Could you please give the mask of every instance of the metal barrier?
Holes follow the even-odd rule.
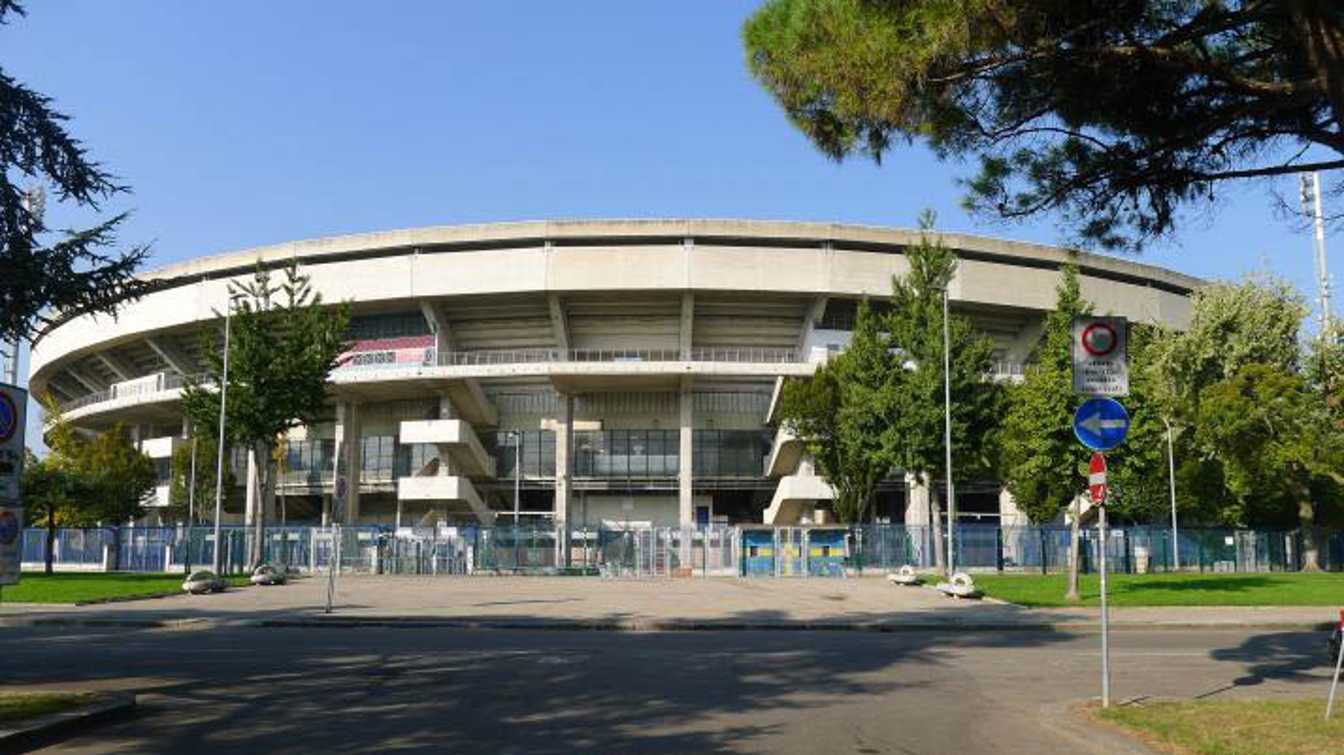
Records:
[[[263,560],[303,573],[330,569],[333,555],[339,553],[339,571],[349,573],[454,575],[487,574],[585,574],[618,577],[719,576],[821,577],[891,571],[908,564],[917,568],[933,568],[933,536],[929,527],[888,524],[784,527],[715,525],[704,527],[555,527],[544,524],[532,526],[461,526],[393,531],[375,526],[267,526]],[[56,531],[53,566],[60,570],[164,572],[212,564],[216,545],[212,526],[184,527],[63,528]],[[1220,572],[1296,571],[1302,567],[1302,532],[1188,527],[1180,529],[1180,570]],[[964,524],[957,526],[957,568],[977,570],[1063,572],[1069,564],[1070,529],[1064,526],[1022,527]],[[1112,528],[1104,540],[1108,561],[1117,572],[1141,573],[1173,571],[1170,530],[1159,527]],[[248,568],[254,530],[232,524],[221,529],[221,553],[224,572],[239,572]],[[1344,571],[1344,532],[1322,531],[1317,536],[1322,569]],[[45,559],[46,529],[25,529],[21,550],[25,569],[39,569]],[[1080,569],[1090,572],[1098,561],[1103,539],[1092,526],[1080,530]]]

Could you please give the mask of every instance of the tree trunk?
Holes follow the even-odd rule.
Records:
[[[1292,18],[1302,36],[1301,42],[1310,67],[1316,76],[1333,111],[1334,119],[1337,124],[1344,122],[1344,29],[1337,20],[1336,0],[1297,0],[1293,5]]]
[[[44,573],[48,575],[52,574],[54,570],[54,545],[56,533],[56,528],[54,520],[54,510],[49,509],[47,519],[47,536],[45,545],[44,562]]]
[[[940,497],[936,487],[930,484],[927,488],[929,492],[930,508],[930,521],[933,543],[935,566],[940,573],[948,575],[943,534],[942,515]]]
[[[267,500],[266,495],[270,482],[273,478],[269,473],[273,462],[270,458],[270,449],[267,443],[254,443],[253,453],[255,454],[256,478],[256,487],[253,492],[256,508],[254,512],[253,533],[249,560],[251,570],[264,563],[265,527],[267,508]]]
[[[1079,575],[1081,555],[1080,540],[1080,527],[1081,509],[1079,496],[1073,499],[1070,539],[1068,585],[1065,599],[1071,602],[1076,602],[1080,601],[1079,582]]]
[[[1299,519],[1302,536],[1302,572],[1315,572],[1321,570],[1319,559],[1319,546],[1314,519],[1314,505],[1311,499],[1309,490],[1304,488],[1299,491]]]

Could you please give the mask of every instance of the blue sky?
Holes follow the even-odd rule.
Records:
[[[200,255],[291,239],[424,225],[541,218],[694,216],[801,219],[911,226],[923,207],[937,210],[940,228],[1050,243],[1063,238],[1049,217],[1028,225],[1000,225],[969,217],[958,208],[957,177],[969,174],[969,167],[938,162],[920,145],[896,149],[880,168],[864,160],[836,164],[817,154],[746,71],[738,30],[757,0],[701,0],[697,2],[339,2],[253,2],[60,0],[28,3],[29,15],[0,28],[0,68],[53,98],[94,155],[135,190],[108,206],[135,212],[122,233],[127,242],[153,242],[155,266]],[[1230,191],[1217,216],[1193,218],[1176,242],[1147,250],[1142,260],[1206,277],[1233,277],[1268,268],[1313,292],[1309,238],[1274,216],[1266,184],[1249,184]],[[74,223],[81,219],[56,208],[51,220]],[[1281,187],[1295,197],[1295,185],[1285,179]]]

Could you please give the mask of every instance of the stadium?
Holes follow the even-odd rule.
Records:
[[[784,378],[809,375],[828,353],[845,348],[859,300],[888,297],[892,278],[908,269],[903,250],[920,238],[913,230],[815,223],[692,219],[548,221],[423,228],[300,241],[195,259],[146,275],[164,284],[111,318],[78,317],[49,330],[32,349],[30,385],[35,394],[50,393],[74,427],[92,433],[122,425],[159,467],[161,482],[146,523],[165,523],[170,455],[188,440],[179,400],[184,379],[203,371],[198,333],[217,324],[230,279],[250,277],[257,263],[278,266],[296,258],[326,302],[351,301],[350,351],[331,377],[329,415],[288,437],[277,491],[287,523],[404,526],[522,521],[620,526],[826,523],[831,490],[812,468],[800,441],[779,428],[773,413]],[[948,294],[954,311],[969,318],[996,342],[995,379],[1014,380],[1038,337],[1068,250],[967,235],[941,234],[960,262]],[[1077,254],[1082,290],[1099,311],[1180,328],[1188,322],[1196,278],[1103,255]],[[896,474],[882,485],[872,516],[878,521],[927,524],[929,495],[912,478]],[[1025,523],[1009,495],[992,479],[957,490],[960,516],[989,523]],[[253,499],[246,454],[233,455],[236,485],[225,505],[225,522],[249,522],[264,503]]]

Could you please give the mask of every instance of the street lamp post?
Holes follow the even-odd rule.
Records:
[[[949,281],[945,282],[943,293],[943,334],[944,356],[945,442],[945,459],[948,520],[948,540],[947,569],[948,573],[955,571],[955,551],[956,501],[953,481],[950,386],[950,338],[948,292]]]
[[[515,453],[514,488],[514,524],[516,528],[519,523],[520,511],[520,488],[522,472],[521,460],[522,433],[517,430],[513,430]]]
[[[225,447],[225,413],[228,377],[231,311],[231,301],[226,304],[225,332],[222,374],[220,388],[220,404],[216,475],[215,482],[215,508],[213,532],[214,537],[213,560],[213,571],[217,576],[221,573],[222,537],[221,526],[222,510],[223,471]]]
[[[1180,567],[1179,556],[1179,546],[1177,520],[1177,512],[1174,461],[1173,436],[1173,428],[1171,422],[1164,416],[1163,421],[1166,427],[1169,474],[1169,485],[1171,516],[1172,546],[1172,567],[1174,571],[1179,571]]]

